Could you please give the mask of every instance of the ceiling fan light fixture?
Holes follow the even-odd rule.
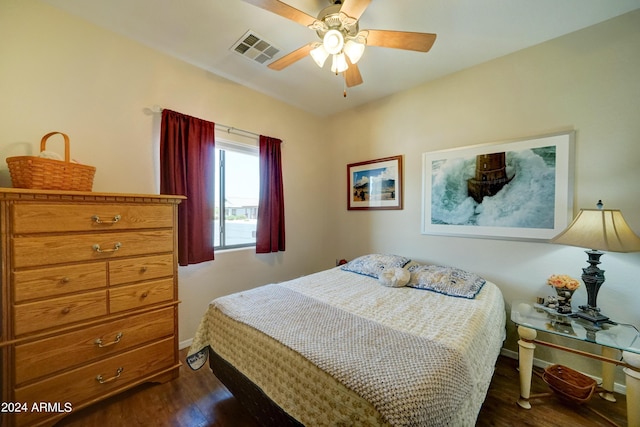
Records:
[[[323,44],[318,44],[315,48],[310,51],[310,54],[318,66],[321,68],[323,67],[326,60],[330,54],[327,51],[324,47]]]
[[[341,52],[344,45],[344,39],[343,34],[339,31],[334,29],[330,29],[324,36],[323,41],[323,45],[327,52],[331,54],[337,54]]]
[[[337,74],[345,71],[348,69],[348,65],[344,53],[340,53],[338,54],[334,54],[333,56],[333,60],[332,64],[331,71]]]
[[[361,58],[363,54],[365,49],[365,45],[354,40],[348,40],[344,46],[344,52],[349,58],[352,64],[356,64]]]

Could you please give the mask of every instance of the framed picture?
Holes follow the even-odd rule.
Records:
[[[504,239],[533,240],[549,240],[564,230],[572,219],[574,131],[500,143],[492,143],[427,153],[423,153],[423,189],[422,234],[431,234]]]
[[[403,205],[402,197],[403,193],[402,178],[403,168],[401,155],[350,164],[347,165],[347,194],[349,210],[369,210],[402,209]]]

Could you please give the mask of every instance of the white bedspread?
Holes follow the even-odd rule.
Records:
[[[466,378],[460,378],[460,384],[466,384],[466,399],[462,402],[455,402],[460,406],[453,420],[449,419],[441,424],[473,426],[493,374],[493,368],[504,337],[505,312],[501,293],[495,285],[488,281],[475,299],[454,298],[424,290],[408,288],[390,288],[382,286],[374,279],[338,269],[333,269],[279,284],[314,299],[396,330],[435,342],[462,355],[462,362],[466,367]],[[219,338],[214,337],[216,326],[204,320],[189,353],[194,353],[208,345],[224,354]],[[398,357],[411,357],[416,366],[424,362],[414,354],[408,356],[399,351]],[[269,384],[260,384],[260,374],[256,373],[251,379],[265,390],[269,390]],[[295,416],[297,410],[286,407],[275,395],[274,400]],[[227,352],[227,357],[234,358],[234,352]],[[216,311],[220,309],[212,306],[211,310]]]

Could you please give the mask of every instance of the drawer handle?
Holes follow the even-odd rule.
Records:
[[[90,218],[97,224],[104,224],[109,225],[114,224],[120,221],[122,215],[118,215],[114,216],[112,220],[102,220],[98,215],[94,215]]]
[[[106,253],[115,252],[120,249],[120,247],[123,245],[119,242],[116,242],[113,249],[102,249],[99,244],[94,244],[93,247],[94,250],[99,253]]]
[[[141,299],[147,298],[149,294],[148,295],[148,291],[144,291],[141,295]]]
[[[116,375],[110,378],[106,379],[104,379],[102,375],[97,375],[96,379],[100,384],[104,384],[109,383],[114,381],[120,377],[124,369],[123,367],[119,367],[116,372]]]
[[[111,346],[116,344],[120,342],[123,336],[123,332],[119,332],[115,337],[114,341],[110,343],[104,344],[101,338],[96,339],[94,343],[100,348],[103,348]]]
[[[70,307],[66,307],[61,310],[62,315],[63,314],[68,314],[71,310],[71,308]]]

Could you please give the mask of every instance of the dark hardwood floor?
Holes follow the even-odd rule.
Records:
[[[573,426],[589,427],[604,426],[627,426],[626,415],[626,396],[615,393],[617,402],[613,403],[602,399],[595,393],[588,403],[580,405],[560,399],[554,395],[531,399],[532,408],[528,410],[520,408],[515,402],[519,394],[519,380],[517,368],[518,362],[512,359],[500,356],[498,360],[495,372],[486,398],[479,415],[476,426],[530,426],[540,427]],[[548,394],[550,390],[546,383],[541,379],[542,370],[534,368],[539,375],[533,375],[531,394]],[[595,415],[594,410],[602,415]]]
[[[59,422],[57,426],[76,427],[102,427],[116,425],[123,427],[145,426],[222,427],[258,427],[259,423],[250,418],[234,398],[206,367],[196,372],[183,365],[178,379],[164,384],[146,384],[97,404],[74,413]],[[500,356],[486,400],[478,417],[477,426],[576,426],[591,427],[613,425],[594,414],[593,409],[608,417],[620,426],[626,426],[626,396],[616,394],[617,403],[606,402],[596,395],[585,405],[568,404],[554,396],[532,399],[532,410],[521,409],[515,402],[519,393],[517,361]],[[531,393],[543,393],[548,391],[546,384],[535,374]],[[186,354],[184,349],[181,353],[183,361]]]

